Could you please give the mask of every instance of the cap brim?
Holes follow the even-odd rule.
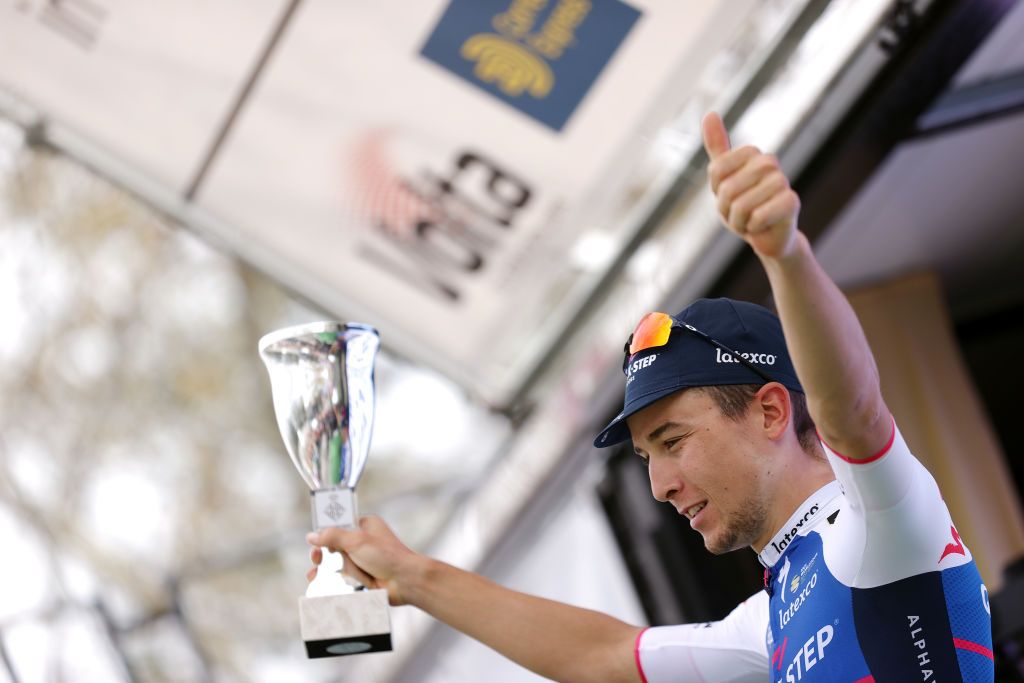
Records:
[[[593,443],[594,447],[599,448],[609,447],[618,444],[631,437],[626,421],[627,415],[622,411],[598,434]]]
[[[646,407],[659,400],[689,387],[690,386],[675,386],[651,393],[638,398],[624,407],[623,411],[616,415],[597,436],[593,443],[594,447],[599,448],[610,447],[631,439],[631,435],[627,422],[628,418]]]

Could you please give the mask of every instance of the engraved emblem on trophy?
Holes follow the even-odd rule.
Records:
[[[379,344],[378,332],[370,326],[353,323],[320,322],[281,329],[266,335],[259,341],[259,352],[270,373],[275,415],[286,449],[304,481],[310,487],[314,530],[331,527],[357,528],[358,518],[355,488],[368,457],[374,414],[374,363]],[[309,658],[355,654],[392,649],[387,591],[352,585],[340,576],[340,554],[325,552],[315,579],[310,583],[305,596],[299,598],[300,628]]]

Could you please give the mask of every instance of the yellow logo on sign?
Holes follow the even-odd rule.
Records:
[[[477,63],[473,73],[484,82],[493,83],[505,94],[511,96],[518,96],[527,91],[536,98],[544,98],[550,93],[554,83],[554,76],[548,64],[527,49],[514,42],[494,34],[482,33],[470,37],[462,46],[460,52],[461,56]]]

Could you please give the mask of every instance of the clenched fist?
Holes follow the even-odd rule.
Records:
[[[710,160],[708,171],[712,190],[716,196],[718,212],[728,228],[745,240],[760,258],[779,259],[788,255],[795,242],[800,201],[780,167],[777,158],[752,146],[731,149],[727,131],[721,118],[716,113],[709,113],[703,118],[702,127],[704,145]]]
[[[408,584],[422,573],[420,568],[428,559],[414,552],[404,545],[381,519],[373,516],[362,516],[359,521],[360,529],[329,528],[307,535],[307,541],[312,547],[310,557],[313,566],[307,574],[307,580],[312,581],[323,558],[321,547],[340,552],[344,560],[343,574],[358,581],[368,588],[379,588],[388,590],[390,604],[394,606],[408,603],[408,594],[402,590],[409,588]]]

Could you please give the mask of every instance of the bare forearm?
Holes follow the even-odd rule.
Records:
[[[611,682],[640,680],[633,661],[632,645],[640,629],[603,614],[513,591],[482,577],[437,561],[427,560],[418,575],[401,590],[407,601],[456,629],[465,633],[525,667],[547,678],[573,683],[591,681]]]
[[[890,415],[881,396],[877,367],[857,317],[844,295],[824,272],[814,256],[806,237],[798,232],[789,253],[778,258],[761,258],[770,281],[791,356],[807,396],[810,412],[825,440],[837,450],[858,457],[870,455],[882,447],[890,435]]]
[[[716,196],[719,214],[728,228],[746,241],[761,260],[771,283],[791,357],[807,397],[810,412],[827,443],[854,458],[870,456],[884,445],[891,433],[890,417],[882,399],[877,369],[860,325],[847,300],[818,264],[804,235],[797,230],[800,201],[780,167],[778,159],[750,145],[732,150],[722,119],[711,112],[702,121],[704,144],[710,159],[708,171],[711,187]]]
[[[640,680],[634,663],[633,646],[640,629],[603,614],[515,592],[482,577],[414,552],[404,545],[381,519],[373,516],[360,517],[360,529],[331,528],[307,535],[313,564],[318,565],[322,560],[321,546],[347,553],[345,572],[369,588],[387,589],[391,605],[415,605],[438,619],[491,647],[512,660],[548,678],[574,683],[633,683]],[[306,575],[311,581],[315,574],[315,567]]]

